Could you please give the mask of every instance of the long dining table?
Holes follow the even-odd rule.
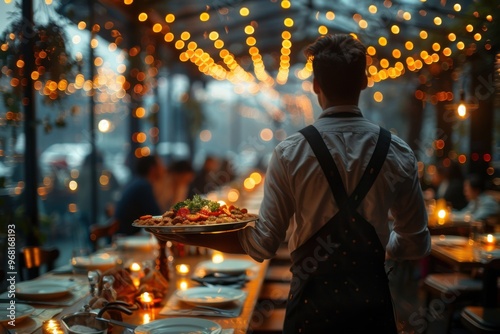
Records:
[[[238,315],[222,316],[191,315],[188,313],[180,315],[169,315],[166,305],[179,290],[184,290],[201,285],[190,278],[200,264],[212,260],[212,254],[208,251],[202,255],[191,255],[175,258],[173,267],[171,264],[167,290],[165,288],[163,300],[150,310],[144,310],[140,308],[129,315],[123,314],[123,322],[134,325],[141,325],[146,322],[179,317],[190,317],[209,320],[219,324],[222,329],[222,334],[241,333],[247,333],[251,328],[252,316],[256,307],[259,295],[266,273],[269,261],[257,262],[245,255],[218,253],[224,260],[245,261],[252,264],[246,272],[247,280],[241,289],[245,295],[241,300],[241,310]],[[77,273],[70,270],[57,270],[42,275],[33,282],[59,282],[63,284],[72,283],[72,290],[73,300],[65,303],[57,304],[57,301],[29,300],[17,300],[16,302],[30,305],[35,308],[33,315],[17,321],[15,328],[3,323],[0,327],[0,332],[3,328],[7,333],[26,334],[43,334],[41,323],[50,318],[59,320],[66,315],[81,311],[90,299],[90,292],[87,272]],[[133,333],[123,327],[114,325],[108,333]],[[184,264],[192,270],[187,274],[178,272],[175,264]],[[130,253],[122,256],[130,260]],[[7,296],[0,297],[5,301]],[[145,312],[149,313],[146,320]],[[115,254],[121,254],[115,250]]]
[[[460,236],[450,235],[435,235],[431,237],[431,256],[449,265],[454,270],[464,272],[483,267],[489,260],[500,255],[498,248],[492,252],[486,252],[479,247],[474,245],[468,238]]]

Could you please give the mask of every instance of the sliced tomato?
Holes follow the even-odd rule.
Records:
[[[201,216],[198,214],[187,214],[186,217],[189,221],[197,221],[201,219]]]
[[[240,208],[241,213],[245,214],[249,212],[248,211],[246,208],[242,208],[241,210]]]
[[[234,205],[230,205],[228,209],[230,211],[234,210],[236,207]]]
[[[218,216],[223,213],[221,212],[223,211],[218,210],[217,211],[209,212],[209,216]]]
[[[140,217],[140,220],[145,220],[153,218],[152,217],[152,215],[144,215]]]
[[[185,217],[190,214],[190,210],[186,207],[182,208],[180,208],[176,213],[177,216]]]

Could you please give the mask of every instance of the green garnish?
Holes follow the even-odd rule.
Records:
[[[191,211],[189,212],[195,213],[199,211],[204,207],[208,207],[211,212],[217,211],[220,208],[220,204],[216,202],[206,199],[205,199],[198,195],[194,195],[192,199],[187,199],[184,201],[176,203],[172,208],[174,211],[178,211],[180,209],[184,207],[186,207]]]

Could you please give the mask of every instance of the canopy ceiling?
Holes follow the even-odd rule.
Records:
[[[373,75],[392,69],[396,69],[396,77],[405,72],[418,70],[428,64],[446,62],[448,58],[468,51],[489,50],[497,46],[490,39],[500,5],[483,1],[487,6],[471,0],[441,1],[432,0],[358,1],[340,0],[336,1],[322,0],[207,0],[158,1],[152,0],[96,0],[94,11],[101,28],[99,33],[111,42],[116,41],[118,33],[124,49],[147,41],[157,47],[165,44],[177,59],[189,63],[189,41],[193,51],[200,49],[224,69],[228,70],[222,50],[226,50],[244,71],[255,72],[255,53],[261,56],[264,72],[275,78],[281,71],[285,73],[288,66],[306,62],[302,52],[305,46],[322,34],[343,32],[355,34],[365,45],[370,46],[369,53],[375,68],[369,73]],[[75,22],[88,18],[87,1],[66,1],[59,9]],[[285,43],[290,44],[289,52],[282,50]],[[112,21],[112,28],[106,30],[106,22]],[[248,46],[248,37],[255,38]],[[215,44],[217,40],[222,41],[223,46]],[[290,43],[284,42],[287,36]],[[285,19],[294,20],[292,24]],[[190,64],[195,70],[196,64]]]

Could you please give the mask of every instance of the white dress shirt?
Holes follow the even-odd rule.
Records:
[[[338,212],[338,208],[323,172],[310,146],[301,133],[295,133],[276,146],[269,164],[264,185],[264,195],[259,214],[260,218],[254,228],[247,228],[239,231],[239,240],[245,251],[258,262],[273,257],[280,244],[284,241],[288,229],[290,236],[288,242],[290,253],[305,242]],[[418,177],[416,159],[410,148],[403,140],[392,134],[391,145],[385,162],[374,184],[358,208],[358,212],[373,225],[388,255],[396,259],[417,259],[430,253],[430,236],[427,227],[427,215]],[[322,117],[328,114],[338,112],[352,112],[362,115],[357,106],[336,106],[324,110],[314,125],[320,132],[339,170],[344,185],[348,194],[352,193],[357,185],[373,153],[379,134],[379,127],[362,117],[346,118],[334,118]],[[389,209],[395,220],[391,232],[388,221]]]

